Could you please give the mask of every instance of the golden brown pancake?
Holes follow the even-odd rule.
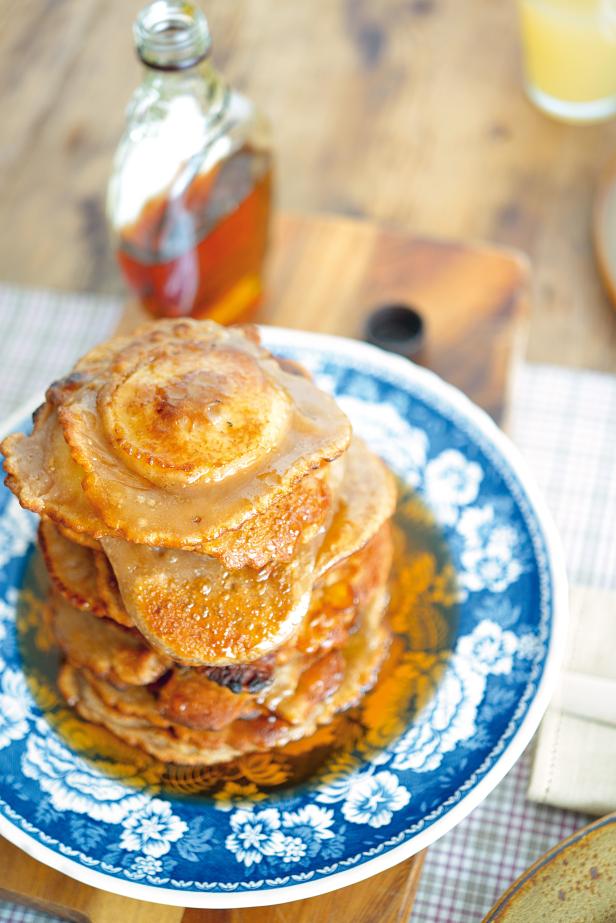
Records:
[[[82,489],[82,481],[85,474],[74,461],[58,424],[56,408],[48,402],[35,413],[33,431],[29,437],[20,432],[6,437],[0,447],[5,456],[4,467],[7,473],[6,484],[18,498],[22,506],[50,519],[60,526],[80,535],[85,534],[90,541],[110,532],[89,502]]]
[[[39,528],[39,541],[48,573],[56,590],[70,603],[76,608],[93,613],[98,616],[108,618],[126,627],[132,627],[133,623],[125,608],[120,596],[115,576],[100,544],[96,543],[98,550],[92,550],[89,546],[74,541],[50,520],[42,519]]]
[[[334,515],[320,550],[317,561],[317,573],[321,575],[364,546],[378,530],[382,524],[392,516],[396,501],[396,486],[393,477],[380,458],[371,451],[359,437],[354,436],[344,457],[345,469]]]
[[[55,594],[51,602],[53,632],[68,661],[77,666],[89,669],[96,675],[117,684],[146,685],[155,681],[169,669],[170,662],[160,657],[147,646],[143,638],[133,630],[122,628],[110,620],[98,618],[74,608],[62,598]]]
[[[302,546],[293,560],[287,564],[274,565],[259,571],[249,568],[233,571],[227,570],[215,559],[192,552],[133,544],[117,538],[103,538],[102,544],[113,568],[126,609],[135,625],[155,649],[179,663],[217,665],[248,662],[259,658],[280,646],[297,630],[309,606],[317,548],[314,541]]]
[[[210,666],[245,663],[256,660],[281,647],[297,633],[311,604],[313,582],[314,542],[308,545],[287,565],[275,565],[259,571],[250,568],[228,571],[216,560],[196,553],[137,545],[119,539],[105,538],[102,543],[116,575],[122,599],[131,620],[157,651],[181,664]],[[350,556],[347,571],[333,573],[323,585],[350,584],[350,605],[345,619],[337,602],[345,590],[331,589],[327,601],[318,598],[312,607],[316,614],[303,628],[302,642],[306,651],[319,650],[333,632],[346,631],[355,607],[372,588],[385,582],[391,561],[391,541],[388,527],[382,527],[359,562]]]
[[[95,552],[84,546],[70,541],[59,531],[51,521],[44,519],[40,522],[38,533],[39,541],[49,575],[55,587],[73,606],[85,611],[91,611],[100,616],[107,615],[107,608],[98,591],[94,558]]]
[[[333,401],[306,378],[285,372],[272,357],[237,330],[222,328],[209,322],[171,321],[149,326],[127,344],[121,339],[116,353],[108,343],[108,365],[103,368],[100,349],[92,363],[87,355],[78,365],[78,373],[57,384],[49,396],[59,404],[58,417],[73,458],[84,471],[83,490],[108,527],[133,542],[195,549],[260,513],[309,473],[342,454],[350,438],[349,423]]]
[[[358,609],[363,606],[373,593],[386,585],[392,562],[393,546],[390,522],[385,522],[364,547],[351,555],[329,571],[316,583],[311,597],[310,608],[293,643],[297,650],[307,653],[323,652],[343,643],[354,623]]]
[[[227,531],[202,546],[203,553],[219,558],[225,567],[233,569],[249,566],[260,569],[271,563],[284,563],[290,561],[295,553],[301,540],[308,541],[329,524],[332,504],[342,482],[343,466],[336,460],[325,469],[303,478],[294,491],[287,493],[270,505],[264,513],[249,519],[237,529]]]
[[[105,606],[105,612],[106,616],[121,625],[128,627],[134,627],[133,620],[127,612],[120,594],[116,578],[107,557],[99,544],[100,551],[94,552],[94,562],[95,566],[97,591]]]
[[[351,436],[348,422],[331,398],[319,391],[309,379],[287,370],[239,329],[229,330],[209,322],[169,321],[147,326],[134,336],[115,339],[86,355],[71,375],[50,387],[31,436],[13,435],[3,442],[9,484],[24,506],[49,517],[73,533],[96,539],[117,533],[134,542],[192,549],[225,557],[227,565],[266,564],[263,548],[269,540],[271,560],[283,560],[296,540],[304,509],[305,524],[323,524],[331,497],[324,496],[324,482],[309,481],[300,491],[304,499],[283,499],[306,475],[342,454]],[[252,526],[246,535],[222,540],[221,536],[265,512],[275,502],[279,507],[266,526]]]
[[[176,688],[177,677],[195,678],[206,685],[206,699],[212,700],[212,690],[222,689],[220,708],[232,693],[251,693],[254,702],[261,701],[262,694],[268,697],[267,687],[276,686],[275,696],[279,696],[282,682],[285,696],[292,694],[300,674],[324,657],[328,651],[344,644],[360,610],[375,591],[385,586],[390,564],[391,552],[390,528],[387,523],[362,551],[357,553],[328,575],[313,592],[309,611],[304,620],[299,634],[276,652],[253,663],[222,667],[193,668],[177,666],[165,658],[157,658],[152,651],[152,665],[158,659],[176,678],[164,686],[166,692]],[[144,638],[135,631],[115,626],[107,618],[100,622],[55,599],[53,607],[57,632],[61,645],[74,665],[87,667],[94,674],[124,684],[148,684],[161,675],[160,668],[155,667],[156,676],[134,669],[136,656],[141,665],[143,649],[149,649]],[[192,706],[184,705],[184,709],[194,714],[198,714],[199,706],[195,701]],[[191,690],[198,690],[197,682],[191,679]],[[292,672],[295,676],[293,685],[289,685]]]

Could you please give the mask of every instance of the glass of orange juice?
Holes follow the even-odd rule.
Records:
[[[590,122],[603,120],[616,113],[616,0],[519,0],[526,86],[529,97],[541,109],[550,115],[565,121],[576,122]]]

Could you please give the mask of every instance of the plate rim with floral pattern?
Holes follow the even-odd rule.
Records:
[[[433,738],[422,766],[416,761],[422,747],[405,747],[405,739],[415,740],[412,722],[382,760],[367,760],[343,793],[335,784],[318,788],[320,804],[293,804],[294,812],[263,806],[235,810],[229,821],[225,861],[242,860],[247,877],[242,882],[184,881],[175,876],[157,877],[161,857],[180,841],[188,827],[163,800],[150,798],[149,810],[164,829],[163,845],[141,839],[138,813],[123,818],[121,840],[126,850],[142,849],[140,873],[121,875],[94,867],[105,867],[104,858],[84,854],[42,832],[30,818],[19,815],[4,799],[0,781],[0,834],[34,858],[81,882],[132,898],[186,907],[223,908],[269,905],[310,897],[351,885],[387,869],[429,846],[469,814],[494,788],[520,756],[533,735],[548,704],[562,652],[567,614],[567,584],[563,553],[553,521],[521,455],[488,415],[459,391],[431,372],[367,344],[341,337],[262,326],[263,342],[272,351],[300,359],[327,379],[338,374],[360,392],[362,419],[354,421],[365,437],[362,426],[381,428],[384,451],[405,439],[404,465],[423,448],[425,470],[428,437],[406,422],[403,408],[420,404],[441,425],[493,466],[480,474],[477,462],[459,461],[460,450],[442,449],[431,473],[453,494],[449,507],[436,512],[448,522],[454,518],[465,542],[466,561],[494,565],[495,534],[505,543],[508,526],[506,518],[499,526],[497,506],[484,503],[479,512],[493,511],[487,546],[478,546],[481,521],[471,522],[461,496],[479,497],[481,478],[500,478],[510,492],[505,499],[528,533],[539,594],[541,641],[534,654],[522,652],[523,638],[485,618],[460,641],[452,655],[454,691],[475,699],[470,704],[462,699],[467,713],[466,737],[472,731],[489,680],[495,689],[518,656],[536,657],[517,672],[530,678],[506,728],[489,740],[489,752],[448,798],[423,813],[419,821],[387,840],[381,829],[395,820],[402,823],[412,803],[407,778],[453,758],[464,741],[457,712],[436,737],[429,723],[435,710],[424,721]],[[296,848],[306,861],[340,830],[343,816],[363,838],[380,834],[377,844],[353,856],[343,855],[316,870],[298,862],[294,874],[288,858]],[[31,725],[21,715],[0,746],[0,762],[13,745],[24,747],[22,773],[35,777],[40,713]],[[508,599],[515,584],[532,565],[529,557],[524,566],[510,555],[505,572],[501,550],[499,577],[490,591],[469,565],[465,592],[467,600],[479,591]],[[24,695],[18,661],[14,670],[2,661],[0,698]],[[23,424],[38,402],[30,400],[0,427],[2,437]],[[254,849],[248,842],[257,822],[270,834]],[[58,781],[40,778],[42,798]],[[6,583],[3,613],[9,610],[7,601],[16,584]],[[202,857],[192,876],[207,872],[207,857]],[[381,806],[376,814],[367,807],[376,792]],[[377,403],[366,401],[361,392],[380,394]],[[13,558],[27,556],[25,539]],[[354,391],[340,399],[352,409]],[[69,811],[88,812],[79,800]],[[405,470],[402,476],[413,486],[413,474]],[[0,519],[9,518],[10,499]],[[446,691],[438,708],[448,708]],[[437,703],[445,678],[433,697]],[[25,811],[34,805],[24,797]],[[382,403],[383,392],[394,401]]]

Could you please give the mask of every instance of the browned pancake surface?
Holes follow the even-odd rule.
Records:
[[[106,366],[98,351],[93,362],[87,356],[77,366],[83,381],[75,388],[73,377],[55,390],[63,433],[75,461],[85,470],[84,491],[108,527],[134,542],[197,549],[229,529],[235,529],[279,499],[312,470],[342,454],[351,436],[348,422],[332,400],[307,379],[283,371],[277,362],[240,332],[207,322],[171,321],[144,330],[127,345],[121,341],[115,354],[109,346]]]
[[[341,678],[339,664],[322,672],[320,677],[313,676],[310,688],[302,688],[285,702],[286,712],[296,723],[275,714],[263,714],[254,717],[236,718],[219,730],[200,730],[178,724],[161,714],[160,706],[154,694],[145,688],[118,689],[84,670],[79,670],[66,663],[60,674],[60,688],[66,698],[84,718],[105,726],[123,740],[146,751],[162,761],[196,765],[209,765],[229,761],[244,753],[265,750],[291,742],[313,733],[319,725],[329,722],[335,713],[355,703],[374,682],[380,665],[387,652],[389,631],[382,619],[387,597],[377,592],[366,608],[361,627],[349,640],[342,650],[344,665]],[[324,695],[321,701],[315,702],[315,684]],[[330,685],[334,675],[339,684],[333,692]]]
[[[55,596],[52,600],[52,627],[59,645],[70,662],[77,666],[89,669],[96,675],[118,684],[146,685],[155,681],[167,671],[171,664],[151,650],[137,632],[126,629],[107,619],[101,619],[75,609],[62,598]]]
[[[115,573],[125,606],[135,625],[158,651],[180,663],[195,665],[224,665],[255,660],[282,645],[298,628],[308,608],[313,581],[313,570],[317,550],[314,541],[302,547],[293,560],[285,565],[275,565],[260,571],[248,567],[237,571],[227,570],[213,558],[191,552],[138,545],[113,538],[101,540]]]
[[[364,546],[377,532],[382,524],[391,517],[394,511],[397,493],[394,478],[379,457],[374,454],[359,437],[354,436],[344,458],[345,469],[340,490],[337,497],[337,508],[320,550],[317,562],[317,573],[322,574]]]
[[[91,611],[100,616],[107,615],[107,608],[98,591],[95,562],[95,552],[81,544],[77,544],[66,538],[51,521],[44,519],[40,522],[38,534],[39,542],[49,575],[55,587],[73,606],[86,611]]]

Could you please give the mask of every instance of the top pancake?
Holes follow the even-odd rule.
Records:
[[[307,524],[323,525],[331,500],[323,480],[305,480],[303,493],[311,503],[292,503],[284,498],[301,491],[305,477],[341,455],[350,441],[350,425],[331,397],[318,390],[311,380],[283,367],[240,328],[223,328],[212,322],[176,320],[148,324],[129,337],[117,338],[92,351],[77,364],[74,374],[50,387],[45,408],[37,417],[32,437],[10,437],[3,443],[10,485],[24,505],[48,516],[67,529],[98,538],[115,535],[142,544],[189,549],[228,558],[227,565],[263,567],[265,557],[253,551],[267,543],[278,522],[278,553],[296,544],[304,523],[301,510],[311,509]],[[253,541],[221,541],[221,536],[266,513],[276,503],[281,511],[265,532],[252,526]]]

